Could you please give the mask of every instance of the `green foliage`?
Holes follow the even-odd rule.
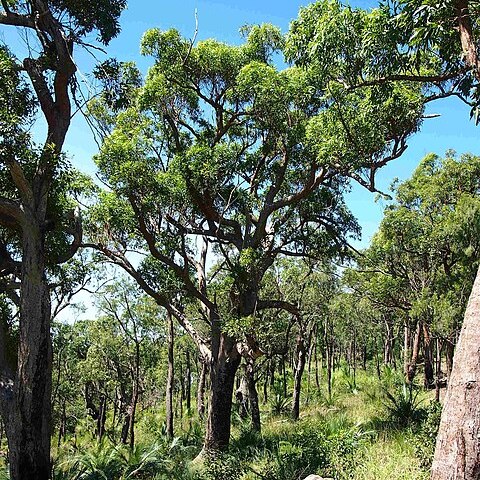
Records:
[[[90,447],[84,451],[71,454],[65,459],[59,458],[54,465],[54,480],[123,480],[140,479],[145,480],[153,478],[181,478],[186,467],[183,459],[184,451],[179,441],[175,440],[171,443],[167,441],[150,445],[136,445],[133,450],[123,447],[115,446],[105,441]]]
[[[126,0],[104,0],[96,1],[94,5],[89,0],[51,0],[51,9],[58,15],[63,15],[67,12],[71,19],[75,24],[76,28],[72,28],[75,32],[76,38],[81,37],[93,31],[98,31],[98,39],[105,45],[109,43],[120,31],[120,27],[118,19],[121,13],[127,4]]]
[[[265,478],[270,479],[295,480],[311,473],[315,473],[336,478],[348,478],[349,472],[353,471],[355,464],[360,458],[362,445],[366,439],[357,428],[343,424],[335,429],[325,430],[321,424],[313,424],[304,423],[302,426],[278,439],[278,443],[274,449],[269,452],[268,463],[259,473]]]
[[[439,402],[432,401],[426,408],[424,418],[420,426],[414,435],[413,440],[416,454],[421,463],[421,466],[426,469],[430,469],[434,454],[436,444],[436,440],[441,418],[442,406]]]
[[[478,265],[472,258],[478,258],[479,244],[480,204],[478,200],[479,184],[479,158],[468,154],[457,157],[450,151],[444,159],[432,154],[423,159],[410,179],[394,187],[397,202],[387,207],[379,230],[365,254],[359,261],[359,270],[348,272],[346,276],[347,282],[359,291],[363,291],[374,302],[394,317],[406,312],[415,320],[426,321],[430,329],[447,338],[454,338],[461,322],[467,299]]]
[[[84,452],[73,455],[64,462],[60,463],[57,468],[58,472],[57,477],[64,478],[75,478],[88,480],[113,479],[119,478],[122,468],[122,462],[117,450],[104,443],[98,443],[96,446]]]
[[[225,479],[240,480],[244,471],[245,466],[243,462],[241,461],[234,455],[226,453],[222,453],[217,455],[213,458],[208,457],[205,459],[203,471],[200,478],[197,480],[216,480]]]
[[[278,416],[285,415],[290,412],[291,404],[291,397],[285,397],[284,394],[283,387],[277,383],[274,387],[274,389],[270,397],[269,402],[270,412],[272,416]]]
[[[385,3],[369,11],[342,5],[340,1],[323,0],[315,2],[300,10],[298,18],[292,22],[286,41],[286,55],[289,60],[300,65],[308,66],[312,65],[317,72],[320,85],[324,86],[331,80],[343,82],[350,87],[373,78],[388,77],[389,73],[397,74],[410,72],[415,69],[428,69],[433,61],[429,56],[423,56],[418,63],[406,47],[408,43],[410,30],[403,28],[396,28],[392,25],[394,14],[389,4]]]
[[[419,396],[419,390],[412,384],[403,383],[399,386],[397,386],[392,389],[385,388],[384,393],[385,397],[384,404],[388,413],[388,418],[392,423],[401,427],[405,427],[418,422],[422,418],[423,412],[421,408],[422,399]]]
[[[129,478],[172,480],[208,480],[230,478],[245,480],[257,480],[258,474],[273,480],[297,480],[311,473],[338,479],[374,479],[387,480],[389,473],[392,478],[403,480],[423,478],[431,455],[439,411],[438,406],[428,406],[418,422],[412,422],[397,435],[399,424],[392,421],[377,423],[373,421],[385,400],[382,387],[388,385],[393,395],[402,373],[386,368],[382,373],[382,382],[370,371],[359,370],[357,377],[358,393],[353,393],[342,386],[346,374],[340,369],[335,371],[335,396],[330,405],[325,405],[315,395],[304,409],[301,419],[294,423],[285,416],[263,416],[262,434],[251,431],[248,421],[234,422],[234,430],[229,452],[214,458],[204,458],[202,462],[191,462],[201,449],[203,437],[202,423],[195,417],[176,420],[177,439],[171,441],[166,438],[164,428],[164,413],[155,406],[142,409],[137,420],[136,444],[134,449],[112,444],[106,437],[100,445],[92,438],[93,432],[90,426],[85,430],[76,427],[75,444],[72,437],[59,448],[55,464],[55,478],[69,480],[85,478],[104,478],[100,472],[106,475],[107,480],[125,480]],[[81,352],[85,345],[76,332],[74,339],[75,349]],[[92,340],[107,333],[100,329],[93,334]],[[392,456],[399,465],[396,472],[388,455]],[[70,379],[73,384],[81,382],[78,376]],[[271,404],[263,406],[263,413],[268,413]],[[106,436],[116,435],[111,429]]]
[[[134,100],[136,91],[142,84],[141,74],[133,62],[120,62],[115,59],[109,59],[94,68],[94,77],[101,81],[102,87],[101,98],[93,100],[89,103],[89,111],[98,121],[102,116],[102,107],[106,106],[114,112],[118,112],[128,107]],[[113,122],[114,118],[112,117],[109,122]]]
[[[1,104],[0,113],[0,124],[1,130],[2,149],[6,148],[8,142],[16,141],[18,135],[22,136],[22,130],[25,124],[30,122],[35,111],[36,103],[29,87],[20,73],[20,69],[17,61],[6,47],[2,46],[0,49],[0,100]],[[24,138],[29,138],[25,134]]]

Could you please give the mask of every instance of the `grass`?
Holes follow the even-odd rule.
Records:
[[[162,413],[145,411],[139,419],[136,436],[138,443],[133,451],[106,440],[99,444],[88,433],[88,426],[82,424],[77,432],[75,443],[68,441],[55,453],[55,480],[120,480],[139,479],[168,480],[300,480],[312,473],[341,480],[423,480],[428,478],[428,468],[439,415],[438,406],[429,407],[430,393],[404,390],[401,377],[390,371],[386,372],[382,382],[371,372],[358,371],[355,386],[345,370],[335,373],[333,394],[329,399],[325,391],[310,389],[308,403],[303,401],[300,419],[294,423],[288,416],[289,401],[280,394],[270,396],[270,402],[262,406],[262,435],[251,431],[249,422],[234,414],[230,452],[213,461],[192,462],[202,447],[203,424],[191,415],[176,423],[178,437],[173,441],[166,439]],[[0,480],[7,479],[0,464]],[[409,422],[402,421],[406,411],[409,416]]]
[[[403,432],[397,432],[381,438],[367,446],[364,453],[364,461],[355,469],[353,480],[426,480],[429,476],[428,472],[421,467],[420,463],[411,444],[411,438]]]

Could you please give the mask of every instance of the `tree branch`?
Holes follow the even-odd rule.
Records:
[[[6,228],[21,229],[25,223],[25,215],[20,205],[17,201],[13,200],[0,196],[0,225],[6,227]]]
[[[133,266],[124,255],[119,252],[115,253],[103,245],[99,244],[86,243],[81,245],[86,248],[91,248],[101,252],[110,260],[110,262],[123,268],[137,283],[144,292],[156,301],[156,303],[164,308],[172,314],[193,340],[204,358],[210,360],[212,355],[211,351],[208,346],[208,342],[200,335],[183,313],[171,303],[167,297],[154,289],[148,284],[137,270]]]
[[[22,198],[25,203],[30,204],[33,198],[33,192],[30,184],[26,177],[24,172],[20,164],[19,164],[15,159],[11,158],[4,161],[9,168],[10,173],[15,184],[20,193]]]
[[[2,5],[5,10],[4,12],[0,12],[0,24],[13,26],[20,27],[25,27],[35,29],[35,23],[31,16],[24,15],[20,15],[10,11],[7,6],[5,1],[2,1]]]
[[[454,79],[468,72],[469,69],[465,68],[458,71],[445,74],[433,75],[400,74],[396,75],[391,75],[361,82],[361,83],[354,85],[346,86],[346,91],[352,91],[363,87],[379,85],[396,81],[405,81],[425,83],[439,83]]]
[[[290,313],[296,317],[300,317],[300,312],[297,306],[289,302],[281,300],[258,300],[257,305],[257,309],[258,311],[266,309],[271,309],[275,308],[284,310]]]

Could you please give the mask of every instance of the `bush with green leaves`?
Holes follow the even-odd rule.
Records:
[[[245,462],[242,461],[235,455],[227,453],[216,454],[215,458],[207,456],[205,460],[201,474],[194,475],[194,480],[220,480],[224,479],[233,480],[240,480],[245,469]]]
[[[286,414],[290,412],[291,406],[291,399],[289,396],[285,397],[283,387],[279,384],[275,384],[273,389],[273,393],[270,398],[269,401],[270,412],[272,416],[278,416]]]
[[[413,439],[416,454],[423,468],[430,469],[432,462],[435,449],[436,439],[439,427],[442,410],[442,405],[438,402],[432,401],[425,410],[425,417],[417,431],[415,433]]]

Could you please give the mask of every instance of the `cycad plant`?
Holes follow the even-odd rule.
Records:
[[[124,461],[119,453],[118,449],[109,444],[104,440],[93,445],[88,449],[76,453],[70,456],[64,461],[59,462],[54,469],[54,480],[117,480],[121,476],[124,465]]]
[[[394,390],[385,389],[384,392],[385,396],[384,405],[388,412],[389,419],[392,423],[401,427],[405,427],[420,420],[422,412],[421,406],[422,400],[418,398],[419,396],[419,389],[413,384],[402,383],[399,389],[397,386]]]

